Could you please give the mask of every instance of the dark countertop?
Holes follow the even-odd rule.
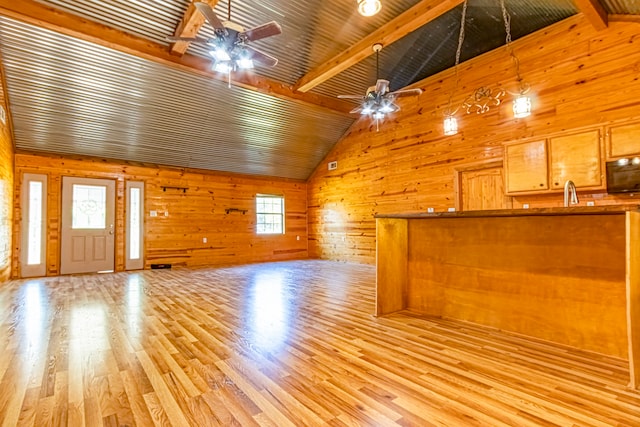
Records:
[[[517,209],[487,210],[448,212],[420,213],[388,214],[377,214],[373,216],[376,218],[394,218],[417,219],[454,218],[495,217],[536,216],[588,215],[606,215],[623,214],[627,211],[634,211],[639,209],[639,205],[612,205],[608,206],[559,207],[547,208]]]

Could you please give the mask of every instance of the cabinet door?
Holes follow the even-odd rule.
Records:
[[[610,157],[614,158],[640,154],[640,123],[630,124],[610,128],[609,151]]]
[[[595,130],[576,134],[556,137],[550,139],[551,189],[562,189],[567,180],[572,180],[576,187],[601,187],[603,183],[600,150],[600,130]]]
[[[507,186],[507,193],[527,192],[545,190],[549,189],[548,182],[547,155],[546,144],[545,140],[506,145],[505,151]]]

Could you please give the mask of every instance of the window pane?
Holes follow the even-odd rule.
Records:
[[[28,221],[28,238],[27,261],[27,265],[37,265],[41,264],[42,234],[42,209],[43,205],[42,200],[43,195],[42,186],[42,182],[36,181],[29,181],[29,188]]]
[[[129,245],[129,259],[136,260],[140,258],[140,227],[141,223],[140,210],[140,189],[134,187],[130,189],[130,199],[129,214],[130,218],[129,229],[129,236],[130,240]]]
[[[257,221],[256,232],[259,234],[284,234],[284,198],[272,196],[257,196],[256,199]]]
[[[106,228],[106,187],[102,186],[80,185],[74,183],[73,188],[72,229],[102,229]]]

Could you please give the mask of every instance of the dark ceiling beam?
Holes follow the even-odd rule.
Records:
[[[605,29],[608,25],[608,15],[606,11],[602,5],[598,0],[573,0],[580,12],[582,12],[596,30],[599,31]]]
[[[418,3],[344,51],[325,62],[320,66],[310,71],[294,84],[295,89],[302,92],[307,92],[355,64],[363,60],[374,53],[372,46],[376,43],[382,43],[385,47],[437,18],[465,1],[463,0],[423,0]]]
[[[183,17],[174,34],[177,37],[195,37],[205,22],[205,18],[195,7],[193,3],[189,3],[188,7]],[[179,41],[171,45],[171,53],[179,55],[183,55],[188,48],[190,42]],[[219,0],[199,0],[209,4],[213,9],[219,1]]]
[[[31,0],[0,0],[0,14],[20,21],[64,34],[168,66],[226,82],[228,77],[212,71],[210,60],[198,56],[186,54],[180,57],[170,53],[166,46],[89,20]],[[241,87],[275,97],[314,105],[348,115],[349,111],[353,108],[352,104],[335,98],[321,95],[297,92],[289,85],[249,73],[238,74],[232,75],[232,84]]]

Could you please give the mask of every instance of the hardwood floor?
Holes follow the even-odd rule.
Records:
[[[67,425],[71,426],[160,425],[187,426],[227,425],[308,426],[320,425],[345,426],[360,425],[533,426],[544,425],[581,426],[640,425],[640,393],[627,388],[628,372],[624,361],[455,321],[422,318],[405,313],[374,319],[374,267],[319,261],[301,261],[201,270],[157,270],[129,273],[71,276],[9,282],[0,287],[0,416],[3,425]]]

